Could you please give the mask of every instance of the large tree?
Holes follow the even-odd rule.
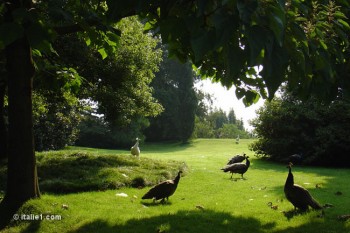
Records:
[[[136,137],[141,137],[143,128],[148,125],[146,117],[153,117],[157,115],[162,111],[162,107],[152,95],[154,91],[149,85],[158,70],[158,65],[161,60],[161,49],[156,47],[159,39],[154,37],[149,33],[143,33],[143,24],[135,16],[122,19],[116,26],[122,31],[119,41],[118,49],[103,60],[99,55],[97,50],[86,45],[82,38],[75,35],[69,35],[56,39],[54,46],[55,50],[61,55],[57,59],[66,66],[73,66],[84,79],[80,87],[78,97],[96,105],[96,107],[93,113],[101,116],[100,118],[86,117],[87,122],[82,122],[80,129],[82,130],[78,142],[79,145],[91,146],[101,146],[110,148],[123,147],[129,147]],[[91,126],[94,121],[96,127],[90,128],[84,126],[88,125]],[[93,141],[88,137],[101,136]],[[101,130],[99,133],[94,130]]]
[[[169,44],[170,53],[184,61],[191,59],[201,74],[209,76],[227,86],[237,85],[237,97],[244,97],[246,103],[256,102],[260,95],[272,98],[281,83],[287,81],[298,91],[298,95],[304,96],[311,92],[323,98],[334,98],[337,94],[338,88],[349,89],[349,60],[346,54],[348,43],[349,25],[346,17],[349,5],[348,1],[337,1],[345,7],[339,7],[333,2],[319,0],[313,2],[297,0],[291,1],[277,0],[234,0],[210,1],[204,0],[188,1],[144,0],[122,1],[109,0],[75,1],[35,1],[35,6],[32,0],[12,0],[0,3],[0,48],[5,50],[7,66],[9,107],[8,184],[6,195],[1,205],[3,210],[9,203],[19,205],[27,199],[39,196],[36,173],[33,141],[31,96],[32,90],[32,80],[35,70],[32,58],[33,51],[39,54],[52,50],[51,43],[55,33],[61,34],[84,31],[87,39],[104,56],[116,49],[118,31],[112,27],[118,20],[131,15],[140,15],[148,19],[147,28],[161,34],[163,42]],[[336,66],[342,66],[343,73],[337,72]],[[269,90],[266,94],[265,87]]]
[[[60,55],[59,59],[63,66],[73,66],[84,79],[82,83],[78,96],[82,99],[88,99],[97,105],[96,114],[103,114],[106,121],[113,127],[130,123],[133,117],[138,116],[155,116],[161,112],[162,108],[152,95],[152,89],[149,85],[154,77],[161,59],[161,50],[156,47],[159,40],[155,38],[150,34],[143,33],[143,26],[137,17],[128,17],[120,21],[115,27],[122,32],[118,41],[118,49],[103,60],[99,55],[97,49],[87,46],[83,40],[82,36],[70,35],[55,40],[54,48]]]
[[[185,142],[189,139],[192,134],[194,128],[195,114],[197,103],[197,99],[193,85],[195,76],[190,63],[188,62],[184,64],[175,59],[169,59],[167,50],[163,47],[164,52],[163,61],[160,65],[160,70],[151,84],[154,89],[154,96],[157,98],[164,108],[163,113],[159,116],[150,119],[150,126],[144,131],[148,140],[152,141],[179,140]]]

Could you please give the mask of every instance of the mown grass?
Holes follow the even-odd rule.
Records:
[[[323,204],[327,203],[334,204],[333,208],[326,209],[324,217],[319,217],[321,211],[312,211],[302,214],[287,216],[283,213],[290,211],[294,207],[284,198],[283,187],[288,171],[285,165],[258,160],[248,151],[247,146],[250,140],[241,140],[240,144],[235,144],[233,140],[203,140],[194,140],[191,144],[141,144],[141,159],[154,159],[158,161],[185,161],[188,167],[187,174],[181,178],[177,191],[169,200],[168,204],[154,204],[149,200],[144,201],[139,198],[149,189],[147,187],[142,189],[123,187],[116,190],[94,191],[60,195],[48,193],[38,200],[32,200],[26,203],[19,213],[46,213],[63,216],[61,221],[13,221],[10,227],[2,232],[182,232],[252,232],[263,233],[267,232],[280,233],[298,232],[303,233],[337,233],[350,232],[350,221],[338,221],[337,216],[350,213],[350,188],[348,184],[350,169],[337,169],[295,166],[293,171],[295,178],[295,182],[309,189],[313,196]],[[220,170],[231,156],[245,151],[251,158],[251,167],[245,175],[245,179],[229,179],[230,174],[224,173]],[[69,148],[68,153],[91,153],[95,156],[112,156],[116,154],[125,157],[129,155],[129,151],[103,150],[97,150],[81,148]],[[120,193],[126,193],[128,197],[116,196]],[[267,204],[271,203],[278,209],[273,209]],[[342,195],[335,195],[341,191]],[[239,174],[233,177],[240,178]]]
[[[102,191],[110,189],[117,189],[123,187],[131,187],[138,188],[153,185],[164,179],[169,179],[175,175],[180,170],[186,171],[186,166],[184,162],[172,160],[158,160],[146,158],[138,158],[126,155],[119,155],[111,153],[102,153],[96,154],[90,151],[78,151],[74,150],[67,150],[56,152],[51,152],[39,153],[37,157],[38,174],[40,187],[43,192],[60,193],[67,193],[87,191]]]

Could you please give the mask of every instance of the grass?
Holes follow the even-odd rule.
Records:
[[[185,171],[186,169],[184,162],[171,160],[159,160],[144,158],[139,159],[135,157],[108,153],[100,153],[96,154],[90,151],[78,151],[75,149],[56,152],[39,153],[37,157],[38,172],[40,188],[43,192],[60,193],[67,193],[87,191],[102,191],[110,189],[117,189],[123,187],[143,187],[153,185],[164,179],[169,179],[175,175],[180,169]]]
[[[350,213],[350,187],[348,183],[350,169],[337,169],[295,166],[293,170],[295,182],[307,188],[316,199],[323,204],[328,203],[333,204],[333,208],[325,209],[325,217],[318,217],[320,211],[313,211],[292,216],[283,214],[294,208],[284,197],[283,188],[288,171],[285,165],[277,164],[260,160],[254,157],[247,147],[251,140],[240,140],[240,144],[235,144],[233,140],[208,140],[200,139],[188,144],[141,144],[141,161],[164,161],[167,165],[168,161],[180,161],[170,166],[175,166],[174,172],[184,161],[187,165],[187,173],[181,179],[176,193],[170,198],[167,204],[154,204],[149,200],[144,201],[139,198],[150,188],[141,189],[122,186],[114,190],[94,191],[64,194],[58,194],[47,192],[41,199],[28,201],[20,210],[19,214],[37,213],[61,216],[62,220],[24,221],[13,221],[10,227],[1,232],[137,232],[235,232],[312,233],[350,233],[350,221],[338,221],[337,216]],[[245,175],[245,179],[229,179],[230,174],[223,173],[220,169],[232,155],[245,152],[251,157],[251,166]],[[128,157],[129,151],[107,150],[98,150],[86,148],[70,148],[59,153],[68,154],[82,153],[88,156],[113,158],[113,156]],[[88,175],[99,177],[99,171],[112,168],[109,164],[99,163],[100,170]],[[144,176],[147,168],[142,172],[135,171],[135,176]],[[43,163],[51,155],[40,155]],[[271,202],[278,209],[273,209],[267,204]],[[55,167],[50,161],[47,167]],[[125,193],[127,197],[115,195]],[[56,179],[64,175],[58,173]],[[158,177],[159,173],[155,173],[153,177]],[[149,171],[158,169],[150,167]],[[336,196],[337,191],[343,194]],[[112,180],[120,177],[116,175]],[[239,178],[240,174],[233,177]],[[316,188],[317,183],[321,188]]]

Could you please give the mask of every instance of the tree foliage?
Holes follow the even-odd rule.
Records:
[[[255,128],[255,132],[259,140],[250,146],[253,151],[261,156],[267,157],[275,161],[286,162],[288,156],[297,153],[302,154],[304,159],[304,163],[308,164],[328,166],[350,166],[350,157],[348,156],[350,151],[350,136],[349,132],[350,126],[350,103],[347,99],[340,98],[334,101],[330,104],[326,104],[316,98],[312,98],[307,101],[300,101],[291,94],[286,93],[281,98],[266,103],[258,112],[258,117],[251,123]]]
[[[83,120],[80,130],[81,130],[77,144],[84,146],[96,146],[108,148],[129,147],[136,137],[142,138],[142,131],[149,123],[147,117],[158,115],[163,109],[159,102],[153,96],[153,89],[149,85],[154,77],[161,59],[161,50],[156,47],[159,40],[155,38],[150,34],[143,34],[143,26],[136,17],[130,17],[124,19],[118,23],[118,27],[123,32],[120,38],[118,51],[104,59],[100,57],[96,49],[89,47],[80,38],[70,35],[57,40],[54,47],[60,55],[60,62],[67,66],[74,66],[83,78],[83,80],[78,96],[81,99],[85,99],[92,104],[96,105],[95,111],[87,113]],[[101,115],[103,117],[95,117],[91,114]],[[99,142],[93,141],[95,137]]]
[[[61,96],[57,93],[45,96],[39,92],[34,92],[33,99],[33,120],[34,130],[35,150],[37,151],[62,149],[68,145],[73,145],[78,135],[78,125],[81,120],[81,111],[82,107],[77,98],[69,93],[64,93]]]
[[[297,90],[299,96],[306,97],[311,93],[325,99],[335,98],[338,88],[349,89],[349,76],[344,72],[339,72],[337,66],[342,66],[345,70],[349,61],[347,55],[349,25],[347,21],[349,3],[345,1],[276,1],[267,0],[261,1],[256,0],[248,1],[202,1],[182,2],[174,1],[166,1],[147,14],[149,21],[146,28],[159,31],[165,43],[169,43],[171,54],[184,59],[190,58],[198,68],[198,72],[203,76],[208,76],[228,87],[236,84],[237,90],[235,94],[247,104],[255,102],[259,99],[258,93],[262,96],[272,98],[275,92],[283,82],[288,81],[293,89]],[[265,87],[269,90],[267,95]]]
[[[106,121],[113,127],[130,124],[134,117],[142,116],[146,117],[151,116],[156,116],[162,111],[162,107],[152,95],[152,89],[149,85],[154,77],[154,73],[158,70],[158,65],[161,60],[161,50],[156,48],[158,41],[149,34],[143,34],[143,26],[135,17],[124,19],[118,23],[118,28],[123,31],[119,41],[118,50],[113,54],[102,60],[96,49],[88,47],[82,40],[72,36],[67,36],[56,42],[55,45],[65,66],[71,66],[76,68],[80,75],[84,77],[84,81],[81,87],[79,97],[83,99],[88,99],[94,102],[98,105],[96,114],[103,114]],[[78,49],[72,49],[73,46]]]
[[[154,118],[150,118],[150,126],[145,131],[146,139],[152,141],[177,140],[185,142],[191,137],[194,128],[195,114],[197,104],[197,100],[193,84],[195,76],[190,63],[181,64],[178,60],[168,58],[168,53],[165,46],[163,46],[164,53],[163,57],[163,61],[160,65],[160,70],[151,84],[151,86],[154,90],[154,96],[157,98],[164,108],[164,112],[160,115]]]
[[[85,114],[82,121],[79,125],[79,134],[75,145],[80,146],[100,148],[117,148],[130,149],[130,146],[135,143],[135,138],[138,137],[143,141],[144,137],[142,133],[145,128],[149,126],[149,122],[146,118],[142,117],[134,117],[130,124],[126,125],[121,125],[117,127],[111,127],[109,123],[105,121],[104,117],[100,117],[90,114]]]
[[[347,21],[349,14],[347,1],[273,1],[269,0],[259,1],[255,0],[247,1],[236,0],[224,1],[208,1],[204,0],[192,1],[98,1],[82,3],[75,1],[60,1],[36,2],[35,9],[29,12],[20,7],[15,13],[14,22],[3,22],[0,27],[1,34],[0,47],[4,47],[23,35],[27,35],[31,46],[38,51],[52,51],[50,43],[57,35],[78,31],[84,31],[83,36],[90,45],[96,48],[103,58],[109,53],[115,52],[119,39],[120,30],[114,27],[112,22],[117,22],[124,17],[138,14],[147,19],[145,29],[154,31],[162,36],[163,42],[169,44],[170,55],[174,55],[183,60],[191,59],[202,76],[208,76],[228,87],[236,84],[238,97],[243,98],[246,104],[257,102],[259,95],[272,98],[275,92],[282,82],[289,81],[294,89],[298,90],[300,96],[306,96],[310,93],[326,98],[334,98],[338,87],[349,89],[349,82],[346,74],[348,61],[347,55],[349,25]],[[22,24],[25,20],[33,22],[29,28],[23,28]],[[3,4],[2,12],[6,11],[7,5]],[[342,72],[335,68],[342,66]],[[268,90],[268,95],[265,90],[266,86]]]

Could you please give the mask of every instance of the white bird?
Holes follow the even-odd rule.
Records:
[[[140,153],[139,143],[139,139],[137,138],[136,137],[136,141],[135,145],[131,147],[131,154],[135,156],[139,157]]]

